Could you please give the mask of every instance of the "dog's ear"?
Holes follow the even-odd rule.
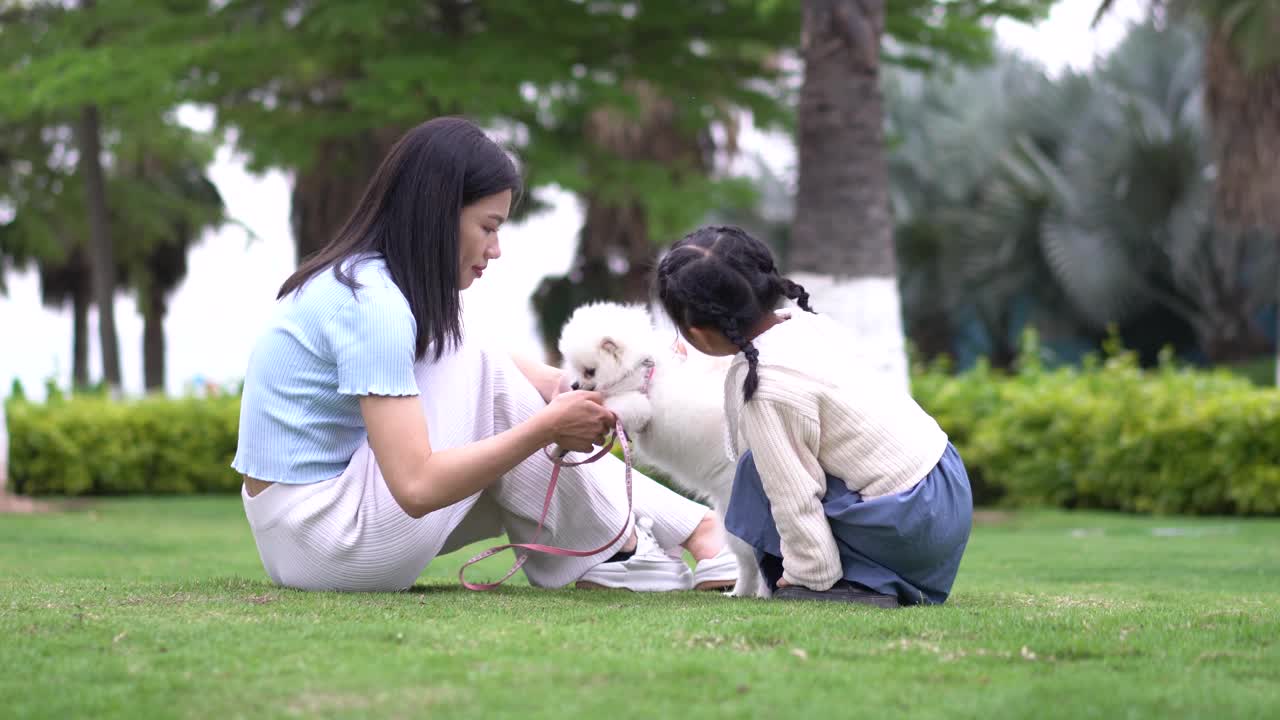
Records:
[[[605,337],[601,342],[600,349],[604,352],[614,356],[616,359],[620,354],[620,349],[617,343],[610,337]]]

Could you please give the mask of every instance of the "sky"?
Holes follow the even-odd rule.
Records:
[[[278,286],[293,269],[295,260],[289,225],[289,178],[278,170],[255,176],[246,170],[243,158],[224,146],[209,169],[235,222],[208,234],[189,252],[189,276],[173,295],[165,325],[167,344],[166,391],[173,395],[189,392],[202,383],[227,384],[238,382],[246,367],[250,350],[270,312]],[[513,351],[541,358],[542,353],[528,299],[542,277],[567,271],[582,218],[582,204],[569,193],[553,189],[543,191],[553,209],[501,230],[502,257],[491,264],[484,277],[463,294],[466,330],[505,344]],[[71,361],[71,319],[69,310],[51,310],[40,305],[38,280],[33,270],[7,272],[8,295],[0,298],[0,397],[7,396],[14,378],[20,379],[31,398],[42,398],[45,380],[53,377],[62,388],[69,384]],[[1143,0],[1120,0],[1096,30],[1089,27],[1099,0],[1060,0],[1047,20],[1033,27],[1003,19],[997,26],[998,43],[1041,62],[1051,73],[1086,68],[1121,39],[1128,23],[1142,17]],[[125,393],[142,392],[142,319],[132,296],[119,296],[115,308]],[[755,152],[782,177],[794,177],[795,150],[790,138],[746,128],[739,142],[745,156]],[[101,374],[96,333],[96,313],[90,313],[90,368],[93,379]],[[208,114],[186,108],[179,118],[196,126],[208,122]]]

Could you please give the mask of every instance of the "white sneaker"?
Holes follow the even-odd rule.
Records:
[[[680,556],[675,556],[661,548],[651,532],[652,522],[649,518],[639,517],[635,524],[637,543],[633,556],[626,560],[602,563],[591,569],[577,581],[576,588],[610,588],[625,589],[638,592],[658,592],[688,590],[693,587],[692,572]]]
[[[738,564],[736,558],[726,542],[721,551],[713,557],[698,562],[694,572],[694,588],[698,590],[726,590],[734,588],[738,580],[739,575]]]

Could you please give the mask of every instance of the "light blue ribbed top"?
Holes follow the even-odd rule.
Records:
[[[414,366],[416,323],[405,297],[395,285],[381,256],[366,256],[355,263],[358,291],[341,284],[330,267],[311,278],[300,290],[278,301],[273,317],[251,352],[242,398],[237,451],[232,467],[241,473],[265,481],[304,485],[340,476],[367,435],[358,401],[361,395],[418,395]]]

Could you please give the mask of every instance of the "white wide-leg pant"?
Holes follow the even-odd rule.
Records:
[[[535,453],[486,490],[417,520],[406,515],[393,499],[367,443],[356,452],[346,470],[336,479],[305,485],[273,484],[253,498],[242,490],[245,511],[267,574],[279,585],[308,590],[383,591],[408,589],[436,556],[505,532],[512,542],[531,542],[553,466],[542,452]],[[507,430],[545,406],[542,398],[507,355],[468,343],[437,361],[420,362],[415,372],[434,450],[465,445]],[[564,468],[539,542],[573,550],[599,547],[628,522],[623,464],[608,455],[591,465]],[[653,520],[653,533],[661,546],[673,548],[687,539],[709,509],[689,500],[638,473],[634,473],[634,513]],[[574,558],[533,553],[523,568],[531,584],[544,588],[567,585],[616,552],[629,533],[608,549],[592,557]]]

